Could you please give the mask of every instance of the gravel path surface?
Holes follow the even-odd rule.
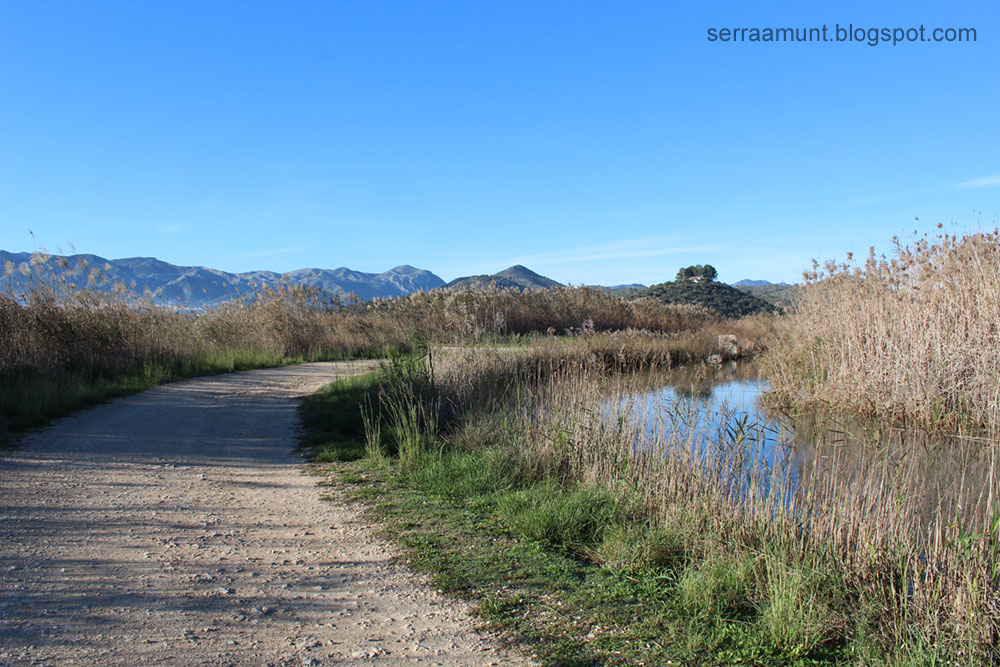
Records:
[[[167,385],[78,413],[28,437],[21,448],[0,455],[0,664],[5,665],[440,665],[486,665],[531,664],[526,658],[499,648],[493,638],[474,632],[464,604],[444,599],[392,560],[391,547],[375,538],[351,505],[321,501],[322,490],[301,472],[302,460],[294,455],[298,399],[334,379],[371,368],[367,361],[310,364],[203,378]]]

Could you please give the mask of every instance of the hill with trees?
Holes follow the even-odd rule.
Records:
[[[732,285],[736,288],[744,292],[760,298],[780,308],[789,308],[794,304],[795,290],[794,286],[784,283],[772,283],[762,280],[742,280]]]
[[[630,294],[630,298],[652,298],[667,304],[685,304],[701,306],[714,311],[722,317],[737,318],[761,312],[770,313],[775,311],[775,305],[724,283],[714,282],[718,272],[711,265],[696,265],[682,268],[678,272],[675,281],[657,284]]]

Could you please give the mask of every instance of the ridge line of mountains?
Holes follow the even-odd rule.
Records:
[[[151,257],[108,259],[92,254],[48,255],[48,261],[41,265],[29,252],[14,253],[0,250],[0,293],[11,289],[16,293],[28,290],[39,275],[53,275],[79,289],[91,283],[91,274],[95,269],[107,286],[120,282],[137,294],[149,294],[156,304],[194,309],[208,308],[233,299],[252,296],[268,286],[286,285],[315,287],[343,297],[352,293],[362,300],[403,296],[414,292],[441,289],[483,288],[492,285],[522,289],[546,289],[563,285],[518,264],[497,273],[462,277],[447,283],[432,272],[403,264],[381,273],[369,273],[342,267],[335,269],[308,268],[284,273],[261,271],[234,273],[198,266],[179,266]],[[765,281],[744,280],[734,284],[737,288],[763,290],[786,286]],[[635,293],[647,287],[640,284],[593,286],[621,293]]]

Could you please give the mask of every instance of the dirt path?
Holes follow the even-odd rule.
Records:
[[[314,479],[301,474],[302,461],[294,455],[298,398],[337,378],[364,370],[369,364],[344,362],[314,364],[225,375],[172,384],[84,411],[36,434],[0,460],[0,665],[367,665],[371,664],[486,665],[529,664],[524,658],[498,649],[494,641],[470,630],[473,623],[460,603],[445,600],[393,562],[387,545],[374,538],[353,507],[322,501]]]

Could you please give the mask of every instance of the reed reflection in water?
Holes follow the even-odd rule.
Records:
[[[829,413],[786,414],[769,409],[762,399],[769,386],[752,365],[733,363],[719,367],[697,366],[648,377],[645,386],[623,386],[619,394],[605,402],[605,415],[623,423],[641,424],[635,435],[635,454],[642,456],[654,449],[687,450],[703,470],[710,469],[731,499],[743,502],[781,503],[801,529],[808,528],[827,538],[846,538],[857,547],[858,522],[844,522],[844,512],[858,512],[857,520],[867,517],[875,543],[896,542],[919,543],[924,554],[942,548],[950,530],[963,537],[998,530],[995,519],[999,514],[996,461],[1000,446],[996,439],[973,433],[935,434],[877,423],[866,423]]]

